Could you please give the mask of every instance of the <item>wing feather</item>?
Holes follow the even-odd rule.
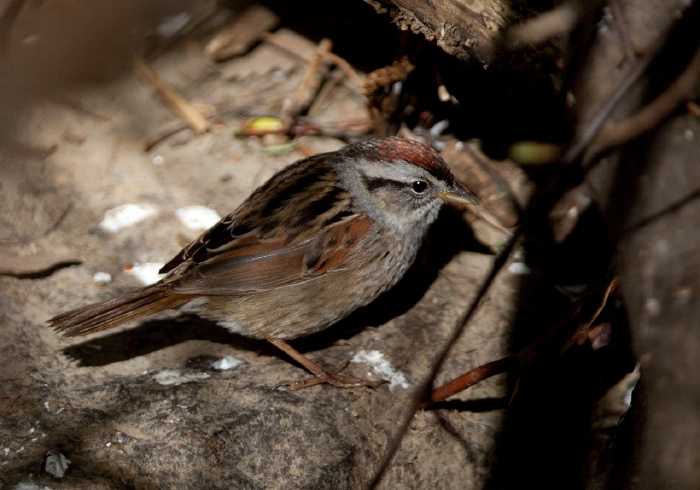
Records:
[[[333,225],[325,229],[319,237],[302,241],[298,243],[286,244],[283,237],[272,240],[261,240],[251,236],[239,239],[226,250],[211,256],[208,260],[192,266],[178,279],[171,284],[172,291],[181,294],[204,295],[241,295],[272,290],[282,287],[302,283],[320,275],[343,268],[347,259],[358,243],[366,236],[371,224],[369,218],[357,215],[352,218]]]

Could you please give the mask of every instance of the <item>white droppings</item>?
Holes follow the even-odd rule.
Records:
[[[652,316],[658,315],[660,311],[660,305],[659,301],[655,298],[648,298],[645,303],[645,308],[648,314]]]
[[[96,272],[93,277],[93,281],[95,282],[102,283],[108,283],[112,281],[112,277],[110,273],[104,272]]]
[[[655,251],[658,255],[665,256],[669,254],[671,249],[669,245],[669,242],[663,239],[659,239],[654,245]]]
[[[156,214],[156,210],[152,205],[145,203],[140,204],[125,204],[106,211],[103,220],[98,226],[107,231],[114,233],[124,228],[130,227]]]
[[[212,368],[216,370],[220,370],[220,371],[232,369],[244,363],[244,361],[236,358],[231,355],[228,355],[212,363]]]
[[[445,119],[435,123],[431,128],[429,132],[432,138],[438,138],[448,127],[450,123],[449,119]],[[448,95],[448,101],[449,99],[449,93]]]
[[[363,363],[372,367],[377,375],[382,379],[389,381],[391,389],[398,386],[404,389],[408,389],[410,385],[403,373],[396,369],[391,363],[384,359],[384,355],[380,351],[374,350],[367,351],[361,349],[351,360],[351,362],[358,363]]]
[[[158,262],[156,263],[152,263],[132,264],[124,269],[124,273],[134,277],[144,285],[150,285],[159,281],[164,276],[158,272],[165,264]]]
[[[520,247],[515,250],[515,251],[513,255],[515,261],[523,261],[525,258],[525,253],[524,248]]]
[[[21,43],[25,45],[33,45],[38,44],[41,39],[41,35],[39,34],[32,34],[25,37],[21,40]]]
[[[176,386],[190,382],[210,378],[209,374],[201,372],[185,372],[181,370],[173,369],[162,369],[154,374],[152,377],[155,381],[162,385],[172,385]]]
[[[221,219],[220,215],[214,210],[205,206],[196,205],[180,208],[175,211],[176,216],[181,223],[190,229],[199,230],[205,230],[211,227],[220,221]]]
[[[640,363],[637,363],[634,370],[623,378],[622,382],[626,383],[627,387],[624,393],[623,402],[628,410],[631,406],[633,393],[638,381],[640,377]]]
[[[531,269],[523,262],[512,262],[508,268],[508,272],[517,275],[525,275],[530,273]]]
[[[47,412],[51,412],[51,410],[49,406],[49,402],[47,401],[45,401],[44,404],[44,406]]]
[[[63,478],[67,469],[71,462],[61,452],[56,449],[51,449],[46,454],[46,459],[44,467],[45,472],[49,473],[55,478]]]
[[[48,487],[34,482],[21,482],[11,488],[14,490],[52,490]]]
[[[3,451],[5,456],[8,456],[10,451],[10,448],[4,448]]]

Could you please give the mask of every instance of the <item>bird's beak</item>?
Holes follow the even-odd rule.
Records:
[[[438,197],[442,199],[447,203],[459,204],[464,205],[475,204],[479,204],[478,199],[471,193],[462,187],[457,184],[452,190],[438,194]]]

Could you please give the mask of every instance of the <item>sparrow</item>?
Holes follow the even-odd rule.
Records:
[[[165,309],[178,309],[213,321],[235,333],[272,343],[309,371],[314,377],[295,382],[283,381],[294,390],[324,383],[343,388],[367,385],[377,388],[378,383],[328,372],[289,345],[287,341],[324,330],[393,287],[411,267],[429,229],[445,203],[478,204],[476,197],[457,182],[442,158],[428,146],[413,140],[393,138],[363,140],[336,151],[305,158],[281,170],[249,196],[239,207],[183,249],[159,271],[165,275],[159,282],[104,301],[63,313],[49,320],[49,326],[69,337],[82,336],[142,320]]]

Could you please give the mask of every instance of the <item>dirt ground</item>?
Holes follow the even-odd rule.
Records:
[[[697,417],[693,307],[697,307],[696,213],[697,199],[697,101],[685,92],[658,122],[657,133],[640,131],[622,152],[610,147],[585,169],[598,137],[661,93],[685,67],[675,53],[693,48],[700,9],[678,0],[674,11],[632,0],[570,12],[567,1],[553,15],[575,15],[576,30],[548,32],[549,2],[512,2],[509,16],[461,10],[493,44],[469,44],[471,30],[421,24],[427,2],[308,0],[302,12],[294,2],[261,1],[275,11],[266,32],[232,58],[220,59],[212,44],[252,1],[179,0],[66,2],[10,0],[0,15],[0,489],[367,488],[399,434],[398,451],[378,488],[423,489],[622,488],[614,478],[646,488],[680,473],[697,482],[694,451]],[[326,331],[291,343],[329,370],[348,362],[347,374],[387,382],[378,388],[339,389],[324,385],[294,392],[277,384],[308,375],[268,343],[247,339],[194,316],[165,312],[144,322],[85,338],[65,339],[45,325],[56,314],[142,286],[167,261],[285,165],[312,154],[334,150],[360,137],[392,134],[430,142],[482,204],[464,212],[447,209],[434,226],[414,267],[396,288]],[[516,229],[513,251],[436,376],[435,387],[486,363],[514,354],[509,370],[417,412],[403,434],[400,427],[420,387]],[[249,118],[285,115],[311,92],[311,101],[286,134],[256,135]],[[522,46],[503,45],[488,21],[511,22],[537,18],[518,32]],[[553,160],[508,161],[512,148],[557,153]],[[363,94],[357,85],[371,72],[376,88]],[[543,206],[556,183],[568,193]],[[665,44],[666,29],[689,37]],[[421,7],[406,17],[404,3]],[[325,82],[310,91],[315,75]],[[539,45],[521,48],[539,35]],[[580,142],[580,157],[569,157]]]
[[[346,370],[351,374],[392,381],[376,390],[319,386],[297,392],[275,387],[279,381],[306,375],[268,345],[235,336],[201,319],[168,313],[142,324],[85,339],[65,340],[44,325],[51,316],[141,285],[133,266],[165,262],[202,231],[180,222],[175,211],[190,206],[205,206],[224,216],[278,169],[308,154],[339,148],[344,142],[328,137],[300,137],[292,148],[279,154],[266,150],[262,139],[235,137],[245,112],[262,115],[275,112],[300,83],[304,64],[294,59],[279,67],[269,62],[241,68],[239,59],[216,65],[202,53],[202,40],[188,38],[154,59],[153,69],[212,118],[211,131],[199,136],[184,128],[145,152],[144,140],[183,122],[157,94],[152,85],[120,58],[106,80],[54,91],[35,85],[4,101],[11,131],[5,131],[0,178],[3,268],[0,325],[2,370],[0,376],[0,487],[21,489],[122,488],[360,488],[369,480],[398,427],[405,406],[493,261],[461,215],[448,214],[435,229],[418,264],[397,290],[323,334],[293,344],[326,367],[355,359]],[[507,393],[506,378],[500,375],[455,398],[463,404],[461,410],[437,409],[418,412],[382,488],[481,488],[488,477]],[[477,316],[453,350],[438,382],[508,353],[507,334],[515,307],[512,298],[520,277],[517,266],[501,276]],[[318,120],[333,121],[367,117],[363,97],[345,80],[317,112]],[[37,30],[38,40],[18,44],[34,65],[22,75],[36,77],[42,63],[51,64],[57,32]],[[112,232],[100,225],[108,211],[123,205],[141,205],[152,214],[134,224]],[[62,479],[46,473],[47,453],[56,450],[71,462]],[[243,363],[229,370],[214,370],[213,363],[229,356]],[[93,57],[114,55],[108,42],[89,51]],[[13,34],[15,41],[33,33],[29,21]],[[12,66],[21,56],[6,50],[4,67]],[[130,20],[126,15],[111,34],[123,33]],[[60,468],[60,456],[47,461]]]

